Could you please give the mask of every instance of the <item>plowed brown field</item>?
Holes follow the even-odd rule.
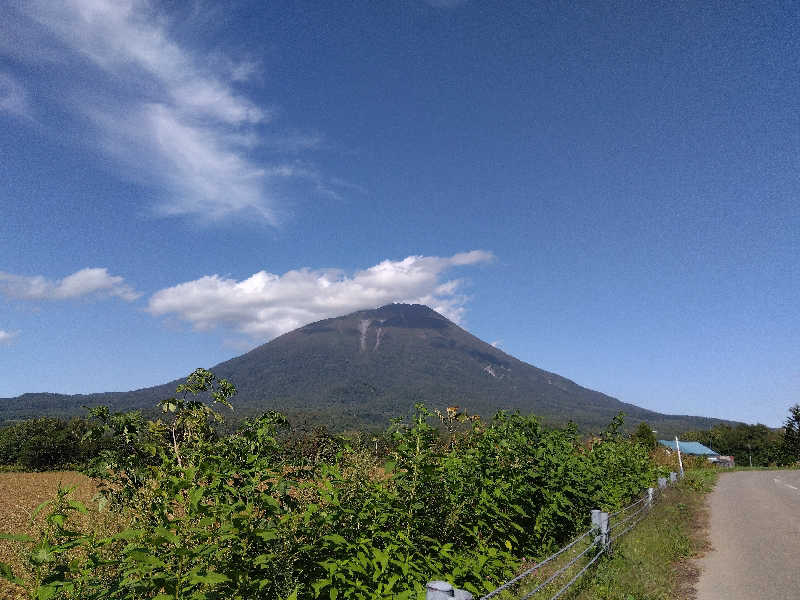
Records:
[[[93,480],[77,472],[47,472],[45,473],[0,473],[0,533],[26,534],[36,536],[41,525],[42,517],[48,512],[45,508],[35,521],[31,523],[31,515],[41,503],[54,498],[59,487],[77,487],[71,497],[84,503],[90,510],[89,515],[78,515],[78,521],[96,518],[96,504],[92,505],[92,500],[97,490]],[[10,564],[15,574],[22,576],[25,572],[25,550],[30,547],[14,542],[0,540],[0,561]],[[0,600],[15,600],[27,598],[24,591],[0,578]]]

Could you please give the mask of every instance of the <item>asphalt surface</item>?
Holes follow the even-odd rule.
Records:
[[[698,600],[800,599],[800,471],[744,471],[721,474],[717,484],[710,496],[710,539],[713,549],[697,562],[702,571],[696,588]]]

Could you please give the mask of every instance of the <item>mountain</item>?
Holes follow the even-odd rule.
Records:
[[[283,335],[240,356],[210,368],[218,376],[232,380],[239,392],[234,400],[238,417],[274,409],[298,418],[343,429],[386,424],[391,417],[406,416],[418,401],[437,409],[452,405],[489,417],[500,408],[536,414],[548,423],[559,424],[572,420],[584,431],[598,431],[622,410],[626,415],[626,425],[631,427],[645,420],[664,437],[690,429],[705,429],[723,421],[700,417],[666,415],[650,411],[583,387],[559,375],[536,368],[484,342],[424,305],[394,304],[312,323]],[[157,400],[173,395],[178,380],[163,385],[134,391],[70,396],[55,394],[24,394],[16,398],[0,399],[0,421],[47,414],[63,416],[82,413],[81,405],[109,404],[114,410],[150,409]]]

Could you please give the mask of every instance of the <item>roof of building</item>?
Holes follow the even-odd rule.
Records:
[[[702,455],[711,455],[716,456],[720,454],[698,442],[692,441],[679,441],[681,452],[685,454]],[[659,443],[676,451],[676,445],[675,440],[658,440]]]

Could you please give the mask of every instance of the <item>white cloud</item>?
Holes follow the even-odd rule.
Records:
[[[218,79],[201,66],[201,59],[170,39],[165,28],[146,2],[134,0],[68,0],[64,2],[29,2],[29,15],[49,29],[68,46],[90,58],[95,64],[115,75],[121,75],[135,80],[151,77],[163,87],[161,91],[174,100],[175,104],[195,116],[207,115],[228,123],[257,122],[264,120],[265,112],[245,98],[236,94],[229,84]]]
[[[157,213],[215,219],[236,215],[257,216],[260,220],[277,224],[277,199],[271,185],[284,175],[276,175],[271,167],[253,159],[249,151],[255,146],[279,146],[287,142],[277,133],[265,134],[262,125],[271,120],[271,108],[258,105],[237,90],[237,83],[252,77],[257,65],[251,61],[238,62],[222,58],[217,50],[204,53],[176,42],[170,34],[168,20],[145,0],[66,0],[60,3],[47,0],[21,3],[19,9],[51,40],[58,40],[74,69],[81,69],[80,60],[87,61],[99,70],[88,91],[83,85],[63,82],[67,106],[93,123],[99,146],[127,167],[130,176],[159,190]],[[294,152],[317,143],[315,137],[292,133],[291,144]],[[292,178],[304,179],[302,171],[291,174]]]
[[[443,274],[450,268],[488,262],[494,258],[490,252],[477,250],[448,257],[411,256],[399,261],[387,260],[349,276],[339,269],[314,270],[306,268],[287,272],[282,275],[261,271],[241,281],[214,275],[207,276],[158,291],[150,298],[148,311],[155,316],[174,315],[188,322],[197,330],[207,330],[219,326],[260,339],[269,339],[313,321],[376,307],[393,302],[424,303],[458,323],[463,318],[467,296],[459,293],[461,280],[442,281]]]
[[[59,280],[50,280],[42,276],[27,276],[0,272],[0,294],[13,298],[25,300],[59,300],[74,299],[90,295],[107,296],[115,296],[127,301],[133,301],[141,295],[123,281],[122,277],[110,275],[105,268],[84,268]]]
[[[18,332],[10,332],[0,329],[0,345],[10,344],[13,340],[18,334]]]

